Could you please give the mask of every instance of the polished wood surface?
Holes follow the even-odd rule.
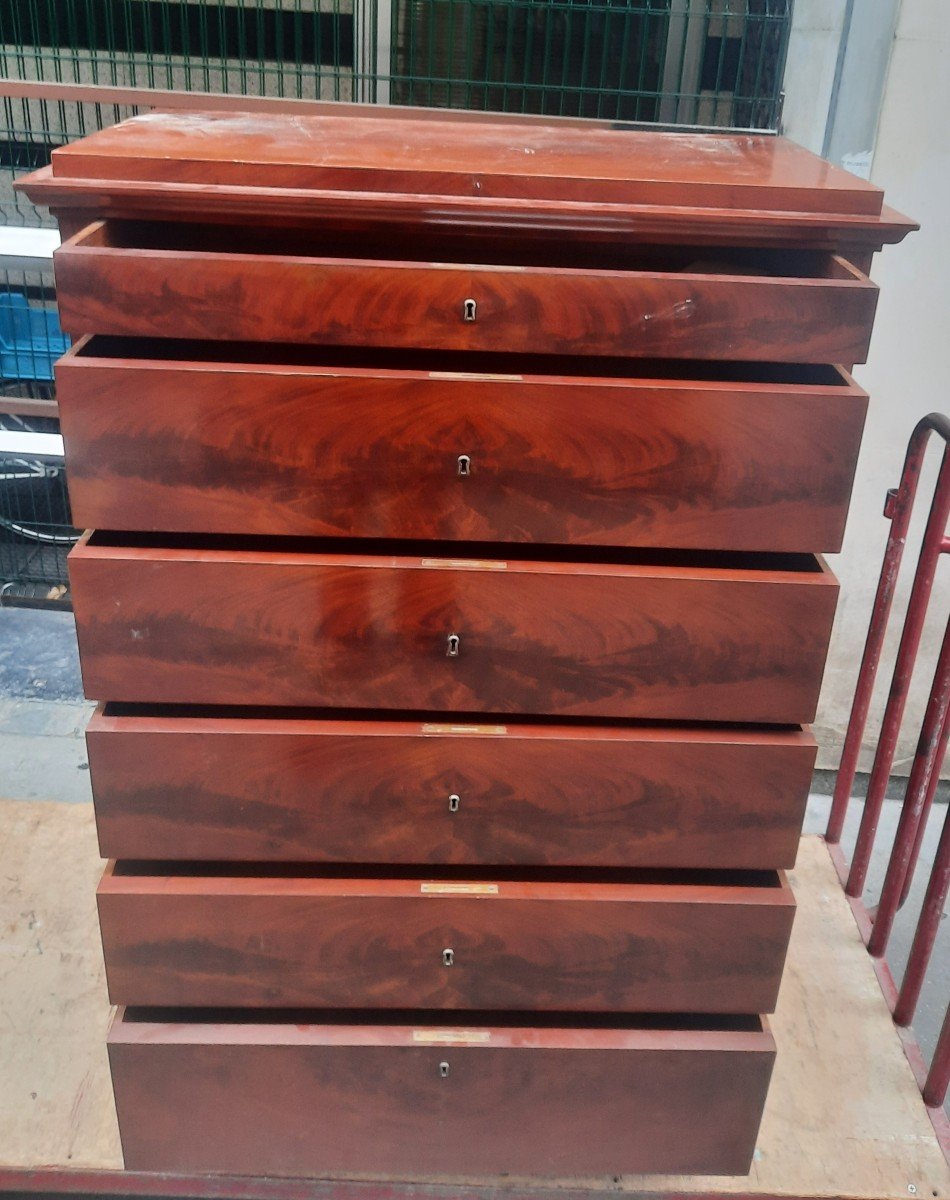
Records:
[[[201,249],[213,231],[176,233],[175,227],[124,230],[121,223],[98,223],[66,242],[54,255],[61,324],[70,335],[103,334],[457,350],[772,361],[853,364],[866,358],[877,298],[877,286],[838,257],[819,255],[809,275],[757,275],[704,259],[667,269],[622,270],[557,266],[500,266],[468,261],[411,261],[311,256],[298,252],[244,253],[226,231],[218,249]],[[475,320],[465,320],[465,303],[475,302]]]
[[[821,563],[804,556],[776,558],[785,569],[763,569],[760,559],[741,559],[742,565],[652,565],[635,561],[512,560],[313,553],[294,550],[126,546],[99,534],[75,547],[69,560],[86,695],[142,703],[260,704],[748,722],[801,723],[813,718],[838,587]]]
[[[777,868],[793,866],[816,748],[811,735],[801,731],[417,722],[308,720],[304,718],[111,714],[99,709],[86,731],[101,852],[105,858],[371,863],[492,864],[605,867]]]
[[[782,876],[753,874],[751,882],[526,882],[499,877],[410,878],[267,875],[124,874],[108,868],[98,890],[99,916],[111,1002],[155,1006],[431,1008],[435,1009],[606,1012],[762,1013],[774,1009],[794,911],[794,899]]]
[[[52,166],[54,177],[94,179],[157,180],[168,183],[235,184],[378,192],[549,199],[880,215],[883,199],[881,189],[782,138],[723,133],[711,136],[589,124],[493,120],[466,124],[464,132],[450,122],[407,116],[394,125],[391,118],[366,112],[360,115],[279,117],[260,113],[166,112],[140,115],[53,151]]]
[[[873,251],[905,237],[917,224],[885,207],[879,189],[781,139],[764,134],[665,132],[613,123],[492,114],[452,113],[338,106],[336,112],[303,117],[259,114],[149,114],[54,151],[53,164],[13,183],[37,202],[66,215],[71,230],[97,216],[136,216],[159,221],[237,221],[249,225],[378,230],[423,241],[448,229],[503,233],[515,243],[601,238],[613,245],[671,241],[702,245],[785,245]]]
[[[129,1167],[260,1175],[587,1175],[748,1170],[775,1049],[761,1014],[775,1006],[795,905],[781,869],[792,863],[816,748],[811,733],[838,586],[817,553],[840,548],[867,398],[847,372],[866,358],[878,291],[868,276],[873,253],[915,226],[883,205],[879,189],[776,137],[639,131],[620,125],[346,109],[338,115],[150,114],[55,151],[52,165],[16,185],[57,212],[66,240],[54,263],[63,328],[82,339],[58,369],[74,519],[89,530],[70,557],[85,693],[103,701],[87,732],[101,849],[111,860],[97,894],[110,997],[124,1006],[109,1036],[118,1112]]]
[[[62,226],[64,240],[100,218],[190,222],[230,223],[312,229],[331,226],[426,239],[431,233],[480,229],[522,245],[528,239],[539,245],[565,238],[622,245],[667,244],[802,248],[836,251],[857,265],[887,244],[897,244],[920,225],[886,206],[879,217],[736,209],[671,209],[666,206],[452,197],[424,197],[395,193],[361,193],[254,186],[234,186],[111,180],[88,181],[53,177],[49,166],[12,182],[37,204],[49,205]]]
[[[831,368],[723,367],[722,371],[679,369],[680,378],[614,376],[601,364],[598,375],[537,374],[565,369],[564,359],[449,359],[445,371],[422,359],[407,366],[395,354],[308,352],[309,360],[287,363],[276,347],[270,361],[228,360],[228,347],[213,356],[205,344],[92,340],[68,353],[57,365],[57,389],[66,444],[73,518],[80,527],[124,530],[435,539],[791,551],[834,551],[840,548],[867,398],[850,377]],[[469,459],[468,475],[459,477],[461,455]]]
[[[388,1176],[517,1174],[570,1177],[628,1172],[747,1172],[776,1050],[770,1032],[759,1023],[743,1028],[558,1029],[470,1026],[464,1028],[190,1023],[133,1021],[120,1010],[108,1038],[125,1163],[129,1169],[302,1176],[364,1171]]]

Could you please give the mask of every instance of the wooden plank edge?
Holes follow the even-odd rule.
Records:
[[[70,1196],[127,1198],[148,1197],[157,1200],[346,1200],[602,1200],[606,1195],[622,1196],[624,1200],[725,1200],[726,1196],[731,1200],[817,1200],[812,1196],[801,1193],[781,1195],[766,1192],[654,1191],[604,1191],[600,1189],[578,1188],[507,1186],[503,1180],[488,1184],[462,1185],[431,1182],[392,1182],[383,1180],[301,1179],[155,1173],[118,1170],[48,1167],[40,1168],[0,1168],[0,1195]],[[824,1195],[819,1200],[856,1200],[848,1195]]]
[[[849,872],[849,866],[840,845],[828,843],[822,838],[842,887],[843,894],[848,901],[862,941],[866,948],[873,923],[870,913],[862,899],[848,896],[844,889]],[[927,1078],[928,1066],[912,1028],[902,1028],[895,1024],[894,1028],[918,1087],[922,1093]],[[924,1104],[922,1094],[921,1101],[931,1122],[938,1145],[946,1161],[950,1165],[950,1118],[942,1106],[936,1107]],[[896,1004],[899,988],[885,959],[878,959],[868,955],[889,1010],[893,1012]]]
[[[34,203],[54,209],[92,209],[96,214],[147,219],[233,219],[265,213],[308,225],[333,219],[383,227],[397,222],[449,230],[476,222],[496,229],[545,235],[567,231],[589,236],[622,236],[636,241],[664,239],[676,244],[700,239],[739,244],[822,248],[850,253],[873,252],[900,241],[920,225],[889,208],[879,216],[772,211],[597,202],[593,204],[567,200],[526,201],[515,198],[486,198],[379,192],[371,193],[239,185],[174,183],[54,177],[49,165],[13,181],[14,190],[24,192]]]

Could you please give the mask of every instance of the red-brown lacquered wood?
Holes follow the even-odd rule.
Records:
[[[353,552],[332,554],[296,550],[124,546],[98,533],[71,552],[71,579],[86,693],[93,698],[145,703],[260,704],[748,722],[805,723],[813,719],[838,587],[823,564],[805,556],[777,557],[777,569],[753,569],[763,561],[750,556],[738,565],[651,565],[620,555],[621,561],[463,559],[405,556]]]
[[[597,376],[538,375],[538,370],[564,368],[563,360],[449,360],[450,370],[429,369],[423,359],[402,365],[392,353],[341,356],[327,351],[297,363],[233,361],[194,343],[166,350],[156,341],[119,343],[93,337],[57,364],[57,391],[66,442],[72,515],[78,526],[124,530],[435,539],[791,551],[834,551],[840,548],[867,398],[848,375],[830,368],[733,368],[739,382],[682,367],[683,378],[615,377],[602,365]]]
[[[782,138],[737,134],[701,135],[627,128],[497,120],[459,125],[422,116],[400,120],[372,115],[272,116],[261,113],[146,113],[53,151],[53,177],[298,187],[487,198],[509,197],[833,213],[879,215],[883,204],[880,189]]]
[[[640,882],[628,871],[627,882],[554,881],[484,876],[448,879],[325,875],[125,874],[122,864],[108,866],[98,890],[99,917],[111,1002],[153,1006],[376,1008],[599,1012],[762,1013],[774,1008],[794,912],[794,899],[783,877],[769,872],[694,883],[688,874],[667,882]]]
[[[53,178],[49,166],[12,183],[38,204],[51,206],[61,224],[64,240],[95,220],[103,218],[190,222],[233,223],[307,229],[334,227],[424,240],[433,233],[482,231],[520,243],[529,239],[539,244],[568,237],[576,241],[610,241],[613,245],[666,244],[797,247],[845,252],[845,257],[871,255],[886,244],[897,243],[920,226],[887,206],[877,217],[735,209],[714,209],[535,200],[495,200],[278,188]]]
[[[62,209],[84,207],[87,213],[185,221],[229,219],[251,224],[374,229],[408,232],[417,240],[448,228],[505,231],[509,236],[539,240],[601,236],[615,241],[678,240],[707,245],[767,244],[837,246],[842,238],[872,249],[904,237],[916,225],[882,206],[881,192],[781,139],[733,134],[705,135],[637,129],[615,123],[480,114],[341,108],[335,113],[301,112],[277,114],[151,114],[55,151],[53,165],[15,183],[37,202]],[[154,100],[178,106],[181,97],[156,95]],[[220,107],[228,98],[210,97],[209,106]]]
[[[101,851],[105,858],[376,863],[480,864],[761,869],[793,866],[815,752],[815,741],[804,731],[413,722],[345,721],[224,716],[114,715],[99,709],[86,731]]]
[[[189,1023],[132,1020],[120,1010],[109,1033],[109,1050],[124,1157],[129,1169],[312,1176],[340,1172],[374,1172],[388,1177],[525,1175],[569,1177],[639,1172],[743,1174],[750,1164],[775,1053],[774,1042],[764,1021],[733,1029],[701,1028],[620,1028],[438,1027]]]
[[[866,358],[877,298],[877,286],[839,257],[818,255],[808,274],[754,274],[701,257],[672,269],[614,270],[597,267],[491,265],[483,260],[427,262],[316,256],[290,252],[250,253],[228,248],[201,249],[205,239],[192,229],[186,238],[173,224],[159,230],[124,229],[120,223],[97,223],[66,242],[54,255],[60,320],[73,336],[85,333],[435,349],[710,359],[857,363]],[[465,319],[467,300],[475,303],[475,320]]]

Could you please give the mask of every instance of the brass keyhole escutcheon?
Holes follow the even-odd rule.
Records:
[[[447,640],[446,656],[451,657],[455,657],[459,656],[460,650],[460,639],[459,635],[453,633],[448,635]]]
[[[466,454],[460,454],[457,459],[457,473],[459,477],[468,477],[471,475],[472,463],[471,457]]]
[[[445,948],[442,953],[442,964],[446,967],[452,967],[454,964],[454,950],[450,948]]]
[[[439,1064],[439,1069],[440,1077],[444,1079],[448,1077],[450,1070],[450,1064],[446,1061],[441,1061]]]
[[[460,803],[460,796],[454,793],[449,795],[448,800],[448,805],[450,813],[455,813],[459,811]]]
[[[470,298],[463,301],[463,321],[472,323],[476,321],[477,305],[475,300]]]

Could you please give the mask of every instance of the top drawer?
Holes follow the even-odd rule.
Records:
[[[850,366],[866,358],[878,291],[867,277],[839,257],[824,252],[660,247],[613,248],[581,243],[533,250],[530,261],[512,262],[519,252],[490,243],[440,239],[406,245],[346,237],[154,223],[98,222],[67,241],[55,255],[56,277],[62,325],[73,336],[89,333],[435,349],[798,362],[832,362]]]

